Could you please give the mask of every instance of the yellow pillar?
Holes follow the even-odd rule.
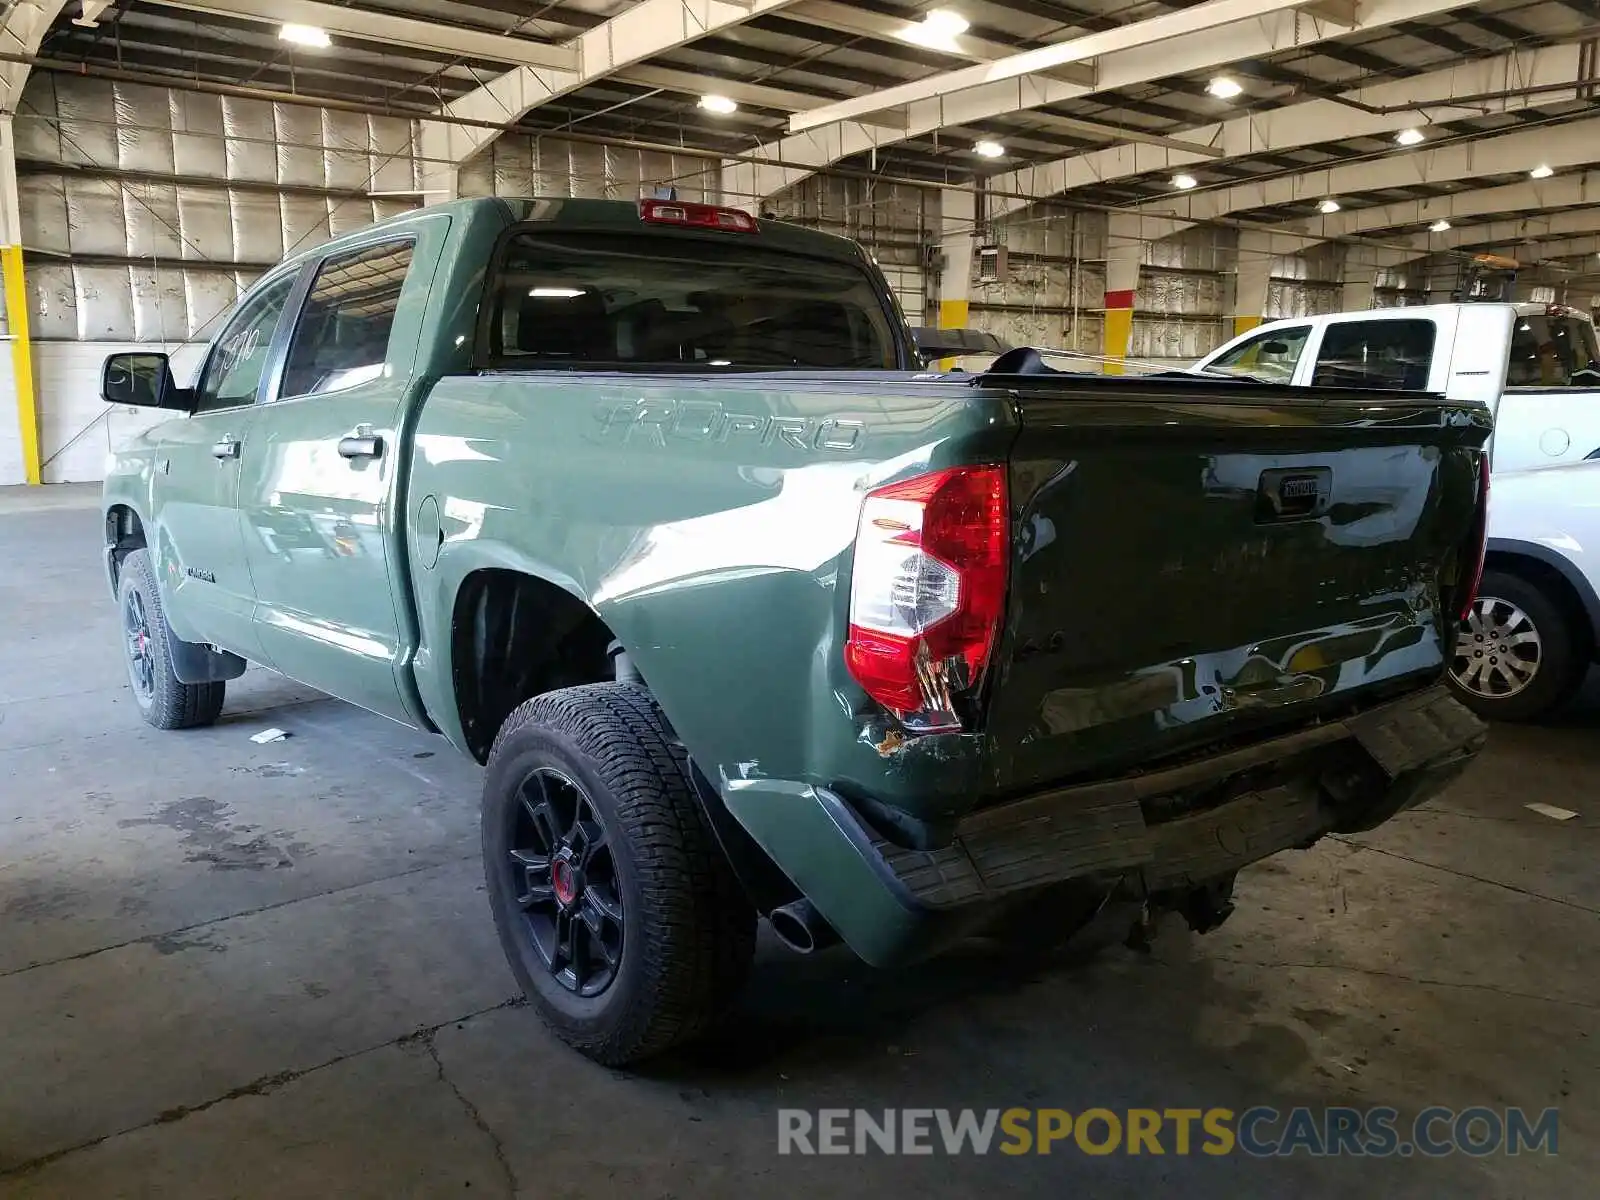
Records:
[[[1112,214],[1108,220],[1106,277],[1102,340],[1102,374],[1119,375],[1125,372],[1124,362],[1130,349],[1134,307],[1144,246],[1138,218],[1122,214]]]
[[[1130,345],[1133,313],[1134,289],[1106,292],[1106,306],[1103,325],[1103,356],[1108,360],[1103,365],[1103,373],[1113,375],[1124,374],[1124,362]]]
[[[1248,332],[1264,322],[1260,315],[1239,314],[1233,318],[1233,335],[1238,336]]]
[[[939,282],[938,329],[965,329],[969,321],[972,262],[976,237],[976,197],[973,192],[950,189],[941,193],[941,247],[944,263]],[[958,363],[958,357],[939,359],[938,370],[950,370]]]
[[[958,329],[966,327],[969,314],[970,302],[966,299],[946,299],[939,302],[939,329]]]
[[[42,483],[42,467],[28,314],[29,306],[25,282],[22,249],[16,245],[0,246],[0,270],[3,274],[5,305],[11,344],[15,394],[21,439],[21,449],[26,481],[30,486]]]

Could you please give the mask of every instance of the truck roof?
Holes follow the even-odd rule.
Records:
[[[755,220],[756,233],[675,228],[669,224],[645,224],[639,201],[558,197],[500,197],[463,198],[406,211],[292,256],[291,262],[368,240],[375,230],[404,228],[421,218],[442,214],[457,214],[469,219],[488,217],[506,225],[528,222],[547,222],[552,226],[600,233],[653,231],[669,236],[759,237],[766,247],[819,257],[860,262],[869,260],[865,251],[851,239],[776,220]],[[733,206],[711,206],[733,211],[750,214]],[[695,202],[665,202],[693,206]]]
[[[1283,326],[1352,319],[1425,319],[1467,307],[1477,310],[1495,308],[1511,312],[1517,316],[1535,316],[1558,315],[1592,321],[1591,315],[1582,309],[1542,302],[1467,301],[1413,306],[1401,306],[1312,314],[1304,316],[1277,318],[1263,323],[1249,332]]]

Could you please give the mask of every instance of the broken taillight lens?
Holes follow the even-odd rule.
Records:
[[[1464,547],[1464,554],[1473,556],[1465,578],[1457,615],[1460,620],[1468,619],[1478,595],[1484,569],[1487,545],[1488,510],[1490,494],[1490,455],[1485,449],[1479,456],[1479,475],[1478,498],[1472,530]]]
[[[864,502],[856,540],[845,661],[852,676],[868,694],[912,727],[927,733],[962,728],[953,700],[977,686],[992,655],[1004,609],[1009,549],[1006,473],[1003,466],[975,466],[936,471],[870,491]]]

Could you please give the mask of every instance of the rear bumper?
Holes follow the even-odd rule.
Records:
[[[826,789],[778,780],[723,780],[728,809],[865,961],[885,966],[927,953],[981,922],[995,903],[1042,885],[1077,879],[1130,882],[1150,893],[1194,887],[1287,848],[1308,846],[1325,834],[1369,829],[1438,793],[1462,771],[1483,745],[1487,728],[1439,685],[1349,717],[1165,769],[1107,782],[1058,789],[977,811],[961,821],[951,844],[931,851],[896,847],[863,823],[844,800]]]

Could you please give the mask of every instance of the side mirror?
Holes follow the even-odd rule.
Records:
[[[1260,352],[1265,354],[1274,355],[1282,355],[1288,353],[1289,347],[1287,343],[1282,341],[1269,341],[1262,344]]]
[[[185,411],[192,410],[192,391],[176,387],[171,371],[168,356],[160,353],[131,352],[108,355],[103,366],[101,393],[106,403]]]

